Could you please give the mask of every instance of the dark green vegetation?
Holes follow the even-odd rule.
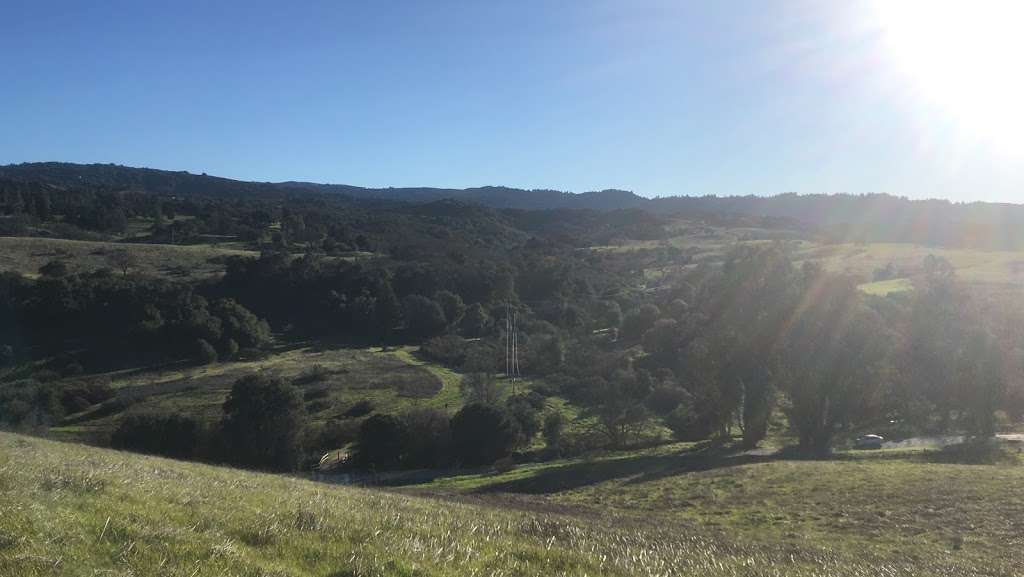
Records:
[[[945,246],[839,243],[852,237],[828,214],[810,223],[747,214],[750,206],[793,206],[790,199],[739,201],[731,214],[659,214],[648,209],[515,211],[423,195],[413,204],[304,184],[254,184],[182,174],[107,167],[31,166],[0,170],[0,213],[6,235],[0,275],[0,422],[6,428],[179,458],[274,471],[336,470],[375,483],[434,482],[416,489],[503,505],[564,510],[572,519],[482,513],[505,523],[552,523],[613,555],[594,566],[593,549],[539,550],[511,560],[526,573],[651,574],[704,568],[728,575],[782,563],[796,574],[839,567],[852,574],[907,571],[1006,574],[1015,561],[1005,527],[1013,525],[1020,496],[1009,491],[1003,503],[989,479],[1015,484],[1019,459],[992,438],[1019,425],[1024,415],[1024,308],[1016,252],[977,251],[977,246],[1010,247],[946,237],[928,238]],[[251,573],[346,574],[332,553],[311,557],[298,537],[264,538],[231,533],[260,522],[219,517],[217,554],[188,548],[179,559],[245,558]],[[843,452],[863,432],[897,439],[921,435],[963,435],[965,443],[935,455],[887,450],[871,458]],[[452,573],[452,566],[405,550],[384,574]],[[480,572],[508,565],[510,552],[531,537],[504,537],[481,547]],[[609,510],[640,535],[632,553],[632,538],[592,520]],[[351,556],[357,530],[339,529],[324,541]],[[42,484],[32,499],[45,497],[85,472]],[[395,498],[388,506],[434,511],[439,504]],[[983,500],[961,511],[970,521],[953,524],[952,502]],[[220,479],[214,470],[180,465],[177,474]],[[97,507],[103,496],[87,491],[69,507]],[[306,531],[274,516],[265,531]],[[83,546],[79,553],[105,568],[102,549]],[[885,478],[876,508],[869,493],[875,476]],[[338,499],[388,500],[371,494],[339,492]],[[988,566],[973,543],[999,549]],[[911,511],[926,502],[943,508],[932,517]],[[947,207],[935,214],[976,214],[979,208]],[[692,535],[695,550],[674,550],[681,535]],[[402,538],[422,539],[419,516]],[[516,382],[505,376],[514,340]],[[914,484],[925,484],[935,498],[911,496]],[[266,508],[265,486],[246,497]],[[829,207],[849,209],[850,198],[840,197]],[[369,504],[355,513],[376,522]],[[986,480],[966,487],[971,470]],[[655,516],[665,529],[644,529]],[[34,488],[30,472],[17,486]],[[242,498],[226,486],[223,499]]]

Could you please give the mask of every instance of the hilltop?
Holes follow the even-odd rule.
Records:
[[[370,188],[349,185],[302,182],[250,182],[188,172],[130,167],[112,164],[83,164],[43,162],[0,166],[0,181],[42,184],[55,187],[95,186],[168,195],[196,195],[264,197],[327,194],[365,202],[384,203],[398,202],[425,203],[446,199],[478,204],[497,209],[541,210],[558,209],[582,209],[602,211],[636,209],[663,216],[716,217],[728,216],[783,219],[814,228],[838,240],[865,242],[912,242],[946,247],[1015,250],[1024,248],[1024,205],[999,203],[955,203],[945,200],[913,200],[888,194],[786,194],[733,196],[684,195],[649,198],[633,192],[613,189],[575,193],[546,189],[523,189],[501,186],[489,186],[461,189],[428,187]]]

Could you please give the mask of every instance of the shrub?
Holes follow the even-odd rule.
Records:
[[[355,455],[356,462],[379,469],[389,469],[397,467],[400,463],[403,457],[407,433],[405,425],[401,420],[392,415],[376,414],[364,421],[360,427]]]
[[[292,381],[297,385],[302,385],[321,382],[327,379],[330,374],[327,368],[320,364],[315,364],[301,373]]]
[[[405,424],[407,435],[405,446],[404,465],[413,468],[434,468],[444,465],[448,460],[451,450],[450,422],[448,416],[441,410],[430,408],[420,408],[407,412],[402,416],[402,420]]]
[[[200,444],[202,428],[194,418],[177,413],[134,413],[126,416],[112,435],[111,446],[115,448],[182,459],[189,459],[195,457]]]
[[[38,272],[42,276],[52,278],[59,278],[69,275],[69,270],[67,264],[62,260],[51,260],[39,268]]]
[[[304,413],[302,398],[299,390],[276,379],[268,379],[258,375],[249,375],[235,382],[229,396],[223,406],[224,416],[221,424],[228,461],[245,466],[278,470],[292,470],[297,464],[300,457],[299,439],[301,438]]]
[[[645,404],[650,411],[656,415],[663,416],[669,414],[685,402],[688,402],[691,398],[688,392],[683,388],[664,383],[655,386],[645,400]]]
[[[218,359],[218,355],[215,349],[207,340],[200,338],[195,343],[195,357],[198,362],[205,364],[215,363]]]
[[[375,405],[371,400],[363,399],[352,404],[342,415],[349,418],[358,418],[369,414],[375,410]]]
[[[491,463],[510,454],[516,439],[515,425],[504,411],[494,406],[475,403],[464,406],[451,420],[451,432],[455,455],[466,465],[483,465]]]
[[[460,296],[449,291],[443,290],[434,294],[434,299],[442,309],[446,320],[449,325],[458,325],[462,319],[466,310],[466,306]]]
[[[542,427],[543,437],[545,441],[546,447],[550,452],[556,454],[560,451],[565,424],[565,416],[559,411],[555,410],[547,413],[544,418]]]
[[[511,471],[515,469],[516,465],[515,460],[511,457],[504,457],[494,462],[494,468],[497,473],[506,473]]]
[[[109,384],[100,382],[92,382],[88,383],[73,383],[64,387],[61,392],[60,401],[66,413],[71,414],[83,411],[93,405],[101,403],[115,397],[115,392]]]
[[[523,393],[510,397],[506,402],[506,407],[509,415],[515,424],[517,436],[516,443],[517,447],[528,447],[541,428],[540,412],[544,405],[544,400],[539,394],[532,393]]]
[[[406,323],[406,329],[411,336],[419,338],[428,338],[438,334],[444,330],[447,324],[444,312],[438,303],[424,296],[412,294],[405,297],[402,301],[402,308]]]
[[[353,421],[332,419],[321,427],[317,441],[320,447],[326,450],[341,448],[357,440],[358,438],[360,423]]]
[[[666,416],[664,420],[667,427],[672,430],[674,438],[681,441],[697,441],[709,438],[715,430],[715,425],[713,419],[696,411],[690,403],[683,403]]]
[[[437,362],[446,366],[455,368],[459,367],[466,361],[468,349],[466,341],[462,338],[456,335],[445,335],[430,339],[423,344],[420,348],[420,352],[429,360]]]
[[[480,337],[490,330],[493,324],[491,317],[480,303],[473,303],[466,311],[460,324],[460,328],[463,335],[467,337]]]

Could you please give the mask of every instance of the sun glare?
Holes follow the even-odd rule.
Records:
[[[910,76],[928,100],[946,111],[964,131],[1004,153],[1024,156],[1024,72],[1021,65],[1024,54],[1024,0],[877,0],[876,5],[887,47],[902,72]]]

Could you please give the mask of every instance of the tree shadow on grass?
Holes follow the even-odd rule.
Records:
[[[711,447],[669,455],[645,455],[588,462],[584,461],[544,469],[526,478],[491,484],[476,490],[475,493],[516,493],[540,495],[570,490],[617,479],[626,479],[628,484],[639,484],[686,473],[706,471],[777,460],[778,456],[745,453],[731,447]]]

